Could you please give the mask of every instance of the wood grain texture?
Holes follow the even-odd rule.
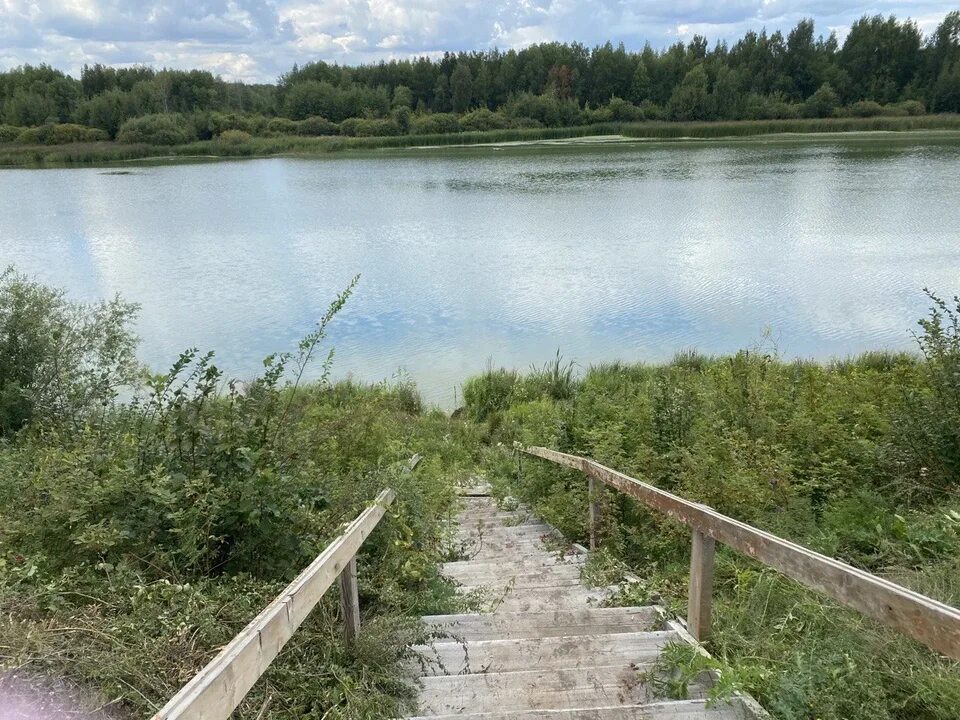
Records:
[[[806,586],[910,636],[934,650],[954,659],[960,659],[960,610],[889,581],[726,516],[707,506],[689,501],[588,459],[539,447],[525,449],[526,454],[579,470],[728,546],[782,573]]]
[[[380,521],[395,496],[392,490],[387,489],[362,513],[276,598],[258,615],[154,716],[154,720],[227,720],[235,709],[327,590],[337,579],[353,558],[363,542]]]
[[[694,528],[692,535],[691,565],[688,598],[688,629],[692,636],[701,643],[707,641],[710,635],[715,546],[715,540]]]

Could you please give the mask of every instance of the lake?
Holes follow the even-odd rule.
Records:
[[[922,287],[950,296],[960,290],[960,141],[931,135],[872,139],[663,143],[397,151],[314,159],[286,158],[157,166],[127,166],[131,175],[101,169],[0,170],[0,266],[10,264],[85,301],[119,294],[140,304],[141,359],[162,370],[187,346],[216,350],[219,366],[241,378],[257,372],[265,354],[292,348],[354,274],[361,273],[360,286],[330,333],[336,349],[335,373],[368,381],[410,375],[428,401],[452,408],[461,381],[492,363],[522,369],[560,353],[584,367],[608,359],[663,361],[684,348],[719,354],[762,343],[790,357],[825,358],[878,348],[912,348],[910,331],[928,306]]]

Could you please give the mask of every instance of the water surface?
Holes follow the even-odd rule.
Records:
[[[415,151],[324,159],[277,159],[136,168],[127,176],[94,169],[0,170],[0,265],[12,264],[46,282],[66,287],[73,297],[92,300],[117,293],[140,303],[141,359],[158,369],[165,367],[187,346],[216,350],[220,365],[240,378],[258,371],[265,354],[291,348],[355,273],[363,275],[358,290],[333,329],[337,372],[373,382],[407,372],[429,400],[450,408],[457,385],[492,361],[522,369],[560,352],[583,366],[610,359],[662,361],[683,348],[721,354],[758,342],[768,328],[781,352],[789,356],[825,358],[876,348],[910,348],[909,331],[926,308],[924,285],[948,295],[960,291],[960,141],[886,138],[880,141],[757,142]]]

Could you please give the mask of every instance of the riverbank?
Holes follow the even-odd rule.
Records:
[[[516,441],[582,454],[685,497],[951,604],[960,606],[960,506],[957,493],[960,459],[958,383],[960,302],[940,303],[921,324],[917,354],[872,353],[826,363],[784,361],[771,349],[709,358],[689,351],[666,363],[593,365],[579,379],[561,358],[525,373],[493,369],[464,383],[462,410],[453,416],[425,408],[412,384],[300,383],[294,368],[308,361],[350,292],[342,293],[294,355],[275,355],[241,393],[205,357],[188,350],[167,373],[144,378],[134,356],[133,308],[118,299],[104,306],[80,306],[20,275],[0,274],[0,338],[16,327],[22,344],[0,354],[0,518],[0,679],[54,678],[114,718],[143,717],[154,711],[221,648],[385,486],[396,490],[397,502],[360,552],[361,635],[350,644],[340,636],[336,599],[329,593],[240,708],[240,718],[394,718],[412,710],[411,644],[430,641],[418,615],[477,610],[437,573],[440,563],[463,557],[443,521],[456,507],[455,484],[484,475],[498,495],[523,499],[574,542],[586,540],[587,484],[580,474],[516,458],[509,449]],[[712,653],[725,663],[725,687],[747,689],[779,720],[813,717],[850,720],[951,720],[960,701],[957,665],[786,580],[777,573],[719,549]],[[623,586],[614,603],[639,606],[656,600],[681,617],[686,603],[689,538],[687,528],[606,491],[600,497],[599,551],[591,556],[583,578],[599,586],[618,584],[629,570],[644,580]],[[113,391],[122,384],[139,386],[137,402],[118,401]],[[70,343],[54,342],[79,322],[87,330]],[[670,669],[681,680],[699,671],[683,665]],[[412,471],[407,462],[415,452],[423,458]]]
[[[110,142],[74,143],[63,145],[0,145],[0,168],[34,167],[110,166],[120,163],[162,161],[184,162],[194,160],[283,156],[323,156],[336,153],[396,149],[421,150],[470,146],[502,146],[526,144],[595,143],[650,141],[719,140],[784,136],[808,136],[843,133],[922,132],[960,133],[960,114],[897,117],[843,118],[749,121],[611,123],[559,128],[511,129],[444,134],[365,137],[324,136],[320,137],[287,136],[271,137],[249,137],[240,141],[217,139],[170,146]]]

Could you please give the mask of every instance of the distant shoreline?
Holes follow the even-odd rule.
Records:
[[[960,139],[960,114],[899,117],[841,118],[795,120],[613,123],[577,127],[498,130],[419,136],[346,137],[340,136],[306,137],[301,136],[255,137],[240,143],[223,142],[217,139],[167,147],[138,144],[126,145],[113,141],[59,145],[0,145],[0,169],[16,168],[114,167],[136,163],[181,162],[278,157],[321,157],[341,153],[400,150],[409,151],[430,151],[469,148],[506,148],[611,145],[642,142],[763,141],[790,141],[847,138],[911,137],[938,140]]]

